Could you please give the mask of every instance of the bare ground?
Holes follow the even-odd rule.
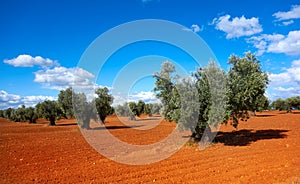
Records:
[[[217,143],[210,145],[207,149],[200,151],[197,145],[186,145],[168,159],[153,164],[138,166],[126,165],[114,162],[104,157],[94,150],[86,141],[80,132],[74,120],[60,120],[55,127],[46,126],[47,122],[39,119],[38,124],[17,123],[9,122],[4,119],[0,119],[0,183],[132,183],[254,183],[300,183],[300,111],[290,114],[275,112],[258,113],[258,116],[240,124],[237,130],[223,124],[216,138]],[[121,140],[132,144],[146,144],[153,143],[166,137],[173,130],[175,124],[164,122],[148,130],[138,130],[127,127],[116,118],[112,116],[107,119],[106,125],[111,133]],[[136,122],[150,125],[156,120],[142,119]]]

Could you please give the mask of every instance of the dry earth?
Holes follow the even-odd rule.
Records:
[[[300,111],[289,114],[278,112],[264,112],[246,122],[242,122],[236,130],[229,126],[222,125],[216,138],[218,142],[211,145],[201,152],[196,145],[187,144],[176,153],[167,159],[156,163],[138,166],[128,165],[117,163],[106,158],[94,150],[86,141],[80,132],[74,120],[60,120],[55,127],[48,127],[46,121],[40,119],[37,124],[17,123],[9,122],[4,119],[0,119],[0,183],[132,183],[254,183],[300,183]],[[153,143],[166,137],[173,130],[175,124],[164,122],[148,130],[138,130],[127,127],[116,118],[112,116],[107,119],[106,125],[111,133],[121,140],[133,144],[146,144]],[[153,120],[141,119],[138,123],[150,126],[158,122]]]

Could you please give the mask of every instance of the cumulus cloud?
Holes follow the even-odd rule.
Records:
[[[144,101],[146,103],[160,103],[160,100],[156,98],[155,94],[153,92],[149,91],[143,91],[139,92],[136,92],[132,94],[126,95],[118,93],[119,94],[113,94],[114,98],[114,104],[112,105],[117,105],[121,104],[121,105],[125,103],[125,102],[129,102],[133,101],[134,102],[138,102],[140,100]]]
[[[230,21],[231,16],[229,15],[225,15],[220,17],[213,20],[212,25],[215,25],[215,29],[222,31],[226,33],[226,38],[229,39],[234,38],[238,38],[244,36],[250,36],[263,31],[262,27],[259,23],[259,19],[255,17],[248,19],[243,16],[239,18],[240,17],[236,17],[231,20]]]
[[[290,11],[284,12],[280,12],[280,11],[273,14],[274,17],[279,21],[289,20],[292,19],[296,19],[300,18],[300,5],[295,5],[291,7]]]
[[[0,109],[14,108],[18,108],[19,106],[24,105],[27,107],[32,107],[36,105],[36,104],[45,100],[56,100],[56,98],[51,96],[22,96],[14,94],[10,94],[3,90],[0,90]]]
[[[40,56],[33,57],[29,55],[23,54],[15,58],[7,60],[8,59],[4,60],[4,63],[12,65],[16,67],[27,67],[40,66],[44,68],[53,66],[57,66],[59,65],[57,61],[52,60],[48,58],[44,58]]]
[[[261,55],[265,52],[272,53],[284,53],[288,55],[299,55],[300,53],[300,30],[295,30],[297,31],[290,31],[287,36],[280,34],[271,34],[273,35],[267,34],[263,34],[259,36],[254,36],[248,39],[248,43],[252,43],[257,50],[258,48],[257,55]]]
[[[142,92],[137,92],[129,95],[128,98],[129,101],[134,101],[136,102],[140,100],[144,101],[146,103],[154,103],[158,102],[158,100],[153,92],[149,91],[148,92],[140,91]]]
[[[81,68],[71,68],[59,67],[55,67],[52,69],[40,70],[36,72],[35,73],[35,77],[34,82],[42,83],[46,88],[61,90],[71,86],[75,89],[92,89],[95,87],[95,83],[90,80],[96,77],[95,76],[87,71]]]
[[[269,77],[270,80],[269,89],[273,91],[272,97],[273,96],[277,98],[279,97],[284,98],[294,96],[300,96],[300,59],[298,60],[294,60],[292,63],[290,68],[285,68],[284,72],[275,74],[270,72]]]

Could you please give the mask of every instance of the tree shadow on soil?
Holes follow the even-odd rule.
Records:
[[[144,125],[139,125],[129,126],[122,125],[118,126],[112,126],[100,127],[90,128],[90,130],[101,130],[108,129],[109,130],[120,129],[135,128],[141,127]]]
[[[256,117],[269,117],[274,116],[276,115],[266,114],[258,114],[260,115],[256,115]]]
[[[159,120],[162,118],[160,117],[152,117],[150,118],[144,118],[134,120],[136,121],[144,121],[155,120]]]
[[[56,123],[55,127],[56,126],[71,126],[78,125],[76,122],[74,123]]]
[[[276,130],[272,129],[264,130],[258,130],[254,131],[253,129],[242,129],[242,130],[230,132],[218,132],[216,137],[215,138],[214,142],[221,143],[228,146],[245,146],[250,145],[250,144],[259,140],[276,139],[280,139],[285,138],[288,136],[284,133],[288,132],[288,130]]]

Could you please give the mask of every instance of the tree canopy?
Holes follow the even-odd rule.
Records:
[[[239,120],[247,120],[249,117],[249,111],[257,111],[263,103],[261,103],[264,99],[265,90],[269,82],[267,73],[262,71],[260,61],[251,53],[246,53],[245,57],[241,58],[234,55],[230,56],[228,63],[232,65],[228,73],[227,84],[227,98],[228,96],[227,115],[225,120],[232,119],[232,126],[237,127]]]
[[[71,89],[70,87],[65,90],[61,90],[58,95],[58,99],[57,101],[62,112],[63,117],[68,118],[73,118],[74,116],[73,108],[72,97],[72,92],[73,94],[72,87]]]
[[[97,111],[97,112],[102,123],[104,123],[107,116],[113,113],[113,109],[111,105],[112,105],[113,101],[113,97],[109,92],[108,88],[104,87],[105,88],[98,88],[95,92],[95,93],[97,96],[97,98],[95,98],[95,103]]]
[[[49,120],[49,125],[53,126],[54,124],[55,126],[55,120],[61,117],[62,113],[60,108],[57,102],[55,101],[46,100],[42,102],[41,102],[36,105],[36,110],[39,117],[43,117],[45,119]]]

